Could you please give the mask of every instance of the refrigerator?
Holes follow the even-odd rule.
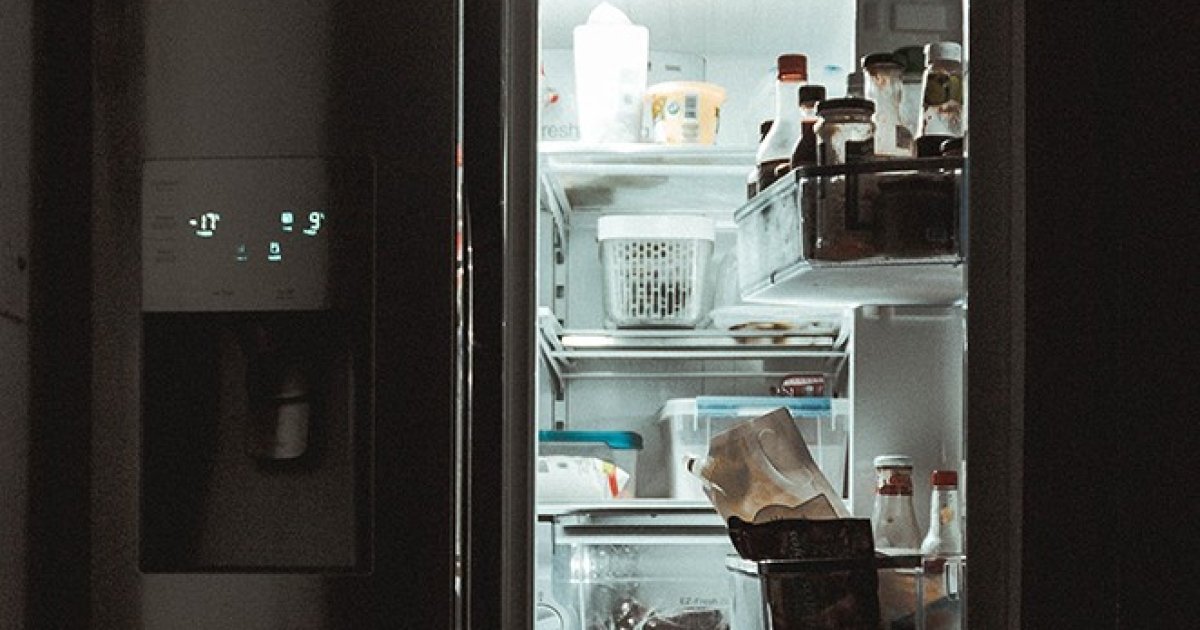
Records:
[[[928,527],[929,470],[958,469],[969,560],[966,618],[973,627],[1037,627],[1064,616],[1115,625],[1121,589],[1109,566],[1113,541],[1140,529],[1128,515],[1111,531],[1078,522],[1120,506],[1106,489],[1080,480],[1121,431],[1088,421],[1112,412],[1103,375],[1080,367],[1114,359],[1093,335],[1119,332],[1102,308],[1113,293],[1073,293],[1114,279],[1102,244],[1063,238],[1055,213],[1099,178],[1064,180],[1054,167],[1071,158],[1104,172],[1085,139],[1061,132],[1070,95],[1048,87],[1087,82],[1052,60],[1100,45],[1076,34],[1104,18],[1015,3],[860,0],[856,2],[612,1],[649,35],[645,86],[677,80],[712,82],[726,91],[714,144],[679,146],[657,141],[649,101],[633,141],[580,141],[573,36],[599,2],[333,2],[329,0],[45,3],[6,0],[6,45],[4,130],[6,212],[17,214],[2,246],[30,256],[5,268],[1,327],[31,359],[13,379],[18,422],[5,424],[13,554],[5,557],[6,614],[19,627],[172,628],[577,628],[618,623],[594,611],[730,611],[737,595],[726,527],[703,495],[676,496],[678,427],[736,397],[773,400],[786,375],[820,373],[828,395],[812,421],[798,403],[807,442],[851,514],[870,516],[874,455],[900,453],[914,457],[919,528]],[[787,272],[743,283],[739,228],[760,120],[770,115],[773,65],[781,52],[808,54],[810,79],[839,97],[862,55],[941,39],[964,43],[969,124],[955,261],[939,266],[933,291],[908,292],[903,268],[865,296],[856,282],[800,292]],[[604,302],[606,264],[601,219],[652,215],[681,230],[687,216],[712,221],[711,254],[695,287],[710,294],[693,323],[668,328],[616,325]],[[636,452],[621,498],[547,498],[539,471],[558,431],[599,431],[606,449]],[[764,303],[793,324],[788,330],[733,334],[717,325],[713,308]],[[1070,511],[1058,485],[1037,482],[1068,470]],[[1079,210],[1071,219],[1094,230],[1101,219]]]
[[[536,303],[531,428],[537,431],[534,491],[534,627],[584,629],[679,623],[713,628],[764,623],[743,610],[762,602],[734,601],[736,573],[724,565],[734,552],[722,520],[681,461],[684,456],[705,456],[710,438],[739,420],[789,406],[815,460],[852,516],[870,518],[875,491],[874,456],[900,453],[914,463],[914,504],[922,535],[928,526],[930,474],[935,468],[965,471],[966,245],[940,260],[908,258],[895,266],[808,263],[787,244],[797,223],[782,219],[804,194],[794,185],[776,185],[747,200],[747,172],[754,169],[760,121],[775,116],[775,58],[787,52],[807,55],[808,83],[825,86],[829,99],[848,95],[848,77],[862,77],[858,59],[869,53],[937,41],[963,41],[962,8],[957,2],[913,5],[874,3],[613,3],[552,0],[539,3],[534,55],[538,72],[532,174],[538,186],[530,206]],[[639,47],[638,32],[647,38],[645,58],[627,63],[648,66],[624,127],[593,113],[606,94],[621,87],[588,85],[612,79],[602,72],[624,63],[621,46]],[[616,497],[585,488],[589,457],[610,461],[635,477]],[[797,373],[819,379],[822,389],[810,408],[776,395],[784,379]],[[705,111],[670,115],[678,107],[717,110],[715,128],[672,136],[671,125],[703,127]],[[603,63],[588,66],[592,33],[612,38]],[[619,8],[636,27],[598,26],[603,10]],[[669,93],[693,89],[692,103]],[[954,203],[966,222],[966,203]],[[960,606],[966,590],[951,597]]]

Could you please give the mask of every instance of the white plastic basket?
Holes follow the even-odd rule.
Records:
[[[714,222],[707,217],[680,215],[626,216],[628,215],[603,216],[598,220],[597,231],[604,277],[604,304],[609,321],[617,327],[694,327],[706,317],[711,300],[708,270],[715,238]]]

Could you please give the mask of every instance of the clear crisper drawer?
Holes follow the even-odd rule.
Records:
[[[700,480],[686,470],[686,458],[707,456],[709,442],[712,436],[728,429],[736,422],[755,418],[782,407],[789,410],[815,462],[836,490],[845,496],[845,477],[849,435],[848,401],[823,397],[772,397],[704,396],[693,399],[672,399],[661,409],[660,418],[667,455],[668,476],[672,499],[706,499]]]
[[[714,514],[707,514],[712,525],[647,525],[634,521],[614,522],[601,517],[557,517],[553,552],[554,599],[566,609],[569,617],[568,630],[586,630],[627,628],[684,627],[697,630],[728,630],[732,596],[725,566],[725,557],[734,550],[723,526]]]
[[[765,190],[735,213],[738,235],[739,285],[744,297],[752,301],[793,302],[848,305],[859,304],[940,303],[956,301],[962,294],[962,264],[964,257],[962,230],[962,158],[945,157],[863,162],[839,165],[800,168]]]

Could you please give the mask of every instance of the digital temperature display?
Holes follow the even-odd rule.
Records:
[[[143,311],[169,311],[311,310],[328,308],[328,254],[331,231],[336,229],[338,215],[330,206],[330,176],[328,162],[318,159],[216,159],[208,160],[158,160],[145,162],[143,177]]]

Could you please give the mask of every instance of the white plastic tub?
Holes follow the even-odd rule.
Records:
[[[709,268],[715,239],[715,223],[707,217],[684,215],[612,215],[599,218],[596,226],[603,272],[604,301],[607,318],[615,327],[694,327],[706,318],[712,302]]]

